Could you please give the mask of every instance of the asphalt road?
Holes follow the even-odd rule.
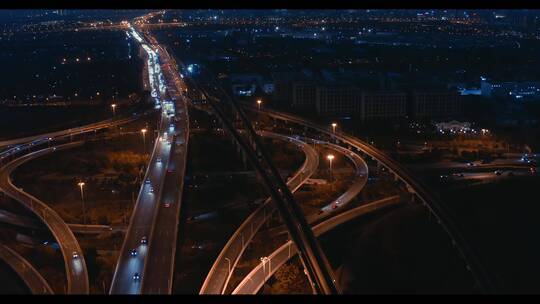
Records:
[[[6,262],[23,280],[29,288],[33,294],[54,294],[51,288],[47,282],[35,268],[25,259],[15,251],[8,247],[4,245],[0,244],[0,258]]]
[[[415,195],[434,216],[451,239],[457,250],[466,263],[466,267],[470,270],[480,290],[487,293],[491,293],[496,292],[496,287],[494,283],[493,277],[479,260],[476,254],[463,236],[453,217],[439,199],[421,183],[413,177],[411,173],[394,160],[381,151],[357,138],[340,131],[334,132],[328,127],[326,128],[294,115],[267,109],[259,109],[251,105],[243,104],[244,108],[251,111],[264,113],[270,116],[283,121],[295,123],[300,125],[320,132],[360,152],[368,155],[382,164],[401,181],[406,185],[408,190]]]
[[[58,150],[80,145],[80,142],[75,142],[45,149],[30,153],[6,164],[0,171],[0,189],[9,196],[27,207],[41,219],[49,228],[60,246],[64,259],[67,281],[67,292],[70,294],[89,294],[89,289],[88,275],[82,251],[77,240],[70,229],[60,216],[43,202],[27,193],[23,192],[12,184],[10,177],[11,172],[21,164],[35,158]],[[73,259],[73,252],[77,253],[78,257]]]
[[[174,127],[168,132],[175,132],[174,151],[170,157],[168,169],[172,170],[165,178],[162,194],[150,241],[147,263],[142,283],[142,294],[171,294],[172,286],[176,248],[177,243],[179,215],[181,206],[185,172],[186,167],[189,137],[189,121],[187,101],[181,94],[181,89],[171,90],[179,80],[178,73],[174,72],[169,63],[167,54],[163,52],[160,55],[162,67],[169,93],[175,104],[175,112]]]
[[[293,242],[289,240],[269,255],[267,256],[268,260],[259,264],[249,273],[245,277],[233,291],[232,294],[257,294],[266,281],[284,264],[298,253],[297,249]],[[324,233],[336,227],[341,224],[351,220],[359,216],[398,204],[400,201],[399,196],[393,196],[381,200],[357,207],[328,219],[312,228],[315,236],[319,236]]]
[[[150,238],[154,217],[159,206],[159,202],[162,191],[164,179],[166,172],[166,167],[169,161],[171,146],[166,140],[162,141],[158,139],[155,144],[148,168],[142,185],[131,217],[130,222],[120,253],[110,290],[110,294],[138,294],[141,290],[141,280],[133,280],[133,275],[137,273],[142,279],[149,243],[147,244],[140,244],[143,237]],[[163,118],[159,132],[162,135],[169,123],[169,118]],[[130,253],[132,249],[137,250],[137,255],[132,257]],[[160,162],[156,162],[158,158],[162,158]],[[151,183],[145,183],[148,179]],[[153,188],[153,192],[149,191]]]
[[[235,267],[247,246],[255,234],[266,221],[270,215],[277,210],[269,197],[265,202],[248,217],[239,227],[231,237],[216,259],[200,290],[200,294],[222,294],[225,290],[229,280]],[[298,145],[304,151],[306,158],[302,166],[296,173],[287,183],[292,193],[302,186],[317,169],[319,165],[319,160],[318,153],[310,145],[295,138],[271,132],[264,131],[260,133],[263,136],[289,141]]]
[[[151,88],[151,96],[155,99],[156,107],[161,107],[163,111],[160,121],[159,132],[160,138],[156,140],[150,161],[137,200],[120,253],[110,290],[110,294],[140,294],[146,278],[150,250],[154,244],[154,233],[159,210],[163,207],[164,200],[169,200],[177,194],[178,186],[174,184],[175,177],[167,178],[169,169],[177,171],[182,163],[181,159],[176,159],[176,154],[172,154],[172,146],[175,145],[173,133],[177,131],[187,132],[184,118],[176,122],[173,118],[175,114],[168,115],[167,108],[172,109],[175,113],[174,104],[164,101],[168,96],[167,89],[159,62],[159,57],[153,46],[149,46],[141,36],[134,28],[130,27],[132,36],[140,42],[148,57],[147,61],[149,81]],[[167,224],[170,225],[174,218],[167,216]],[[147,244],[142,243],[142,237],[147,238]],[[156,234],[164,233],[158,228]],[[171,235],[167,232],[166,234],[170,240]],[[132,255],[132,250],[136,251],[136,255]],[[173,128],[169,127],[173,123]],[[161,265],[165,265],[162,260]]]
[[[321,142],[313,139],[309,139],[305,138],[304,140],[308,142],[316,142],[321,145],[326,146],[342,154],[347,157],[352,161],[355,168],[355,177],[350,187],[337,198],[321,208],[318,213],[306,215],[306,219],[310,225],[337,212],[340,212],[344,206],[345,206],[360,193],[367,183],[368,177],[368,167],[365,161],[357,154],[337,145],[325,142]],[[277,234],[286,233],[287,231],[286,226],[281,225],[270,230],[269,233],[273,235]]]

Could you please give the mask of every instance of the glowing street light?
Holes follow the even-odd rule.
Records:
[[[141,132],[143,137],[143,151],[145,154],[146,149],[145,148],[145,135],[147,131],[147,129],[143,128],[142,130],[141,128]]]
[[[332,166],[332,162],[334,158],[334,155],[333,154],[329,154],[328,156],[327,154],[327,158],[329,161],[329,165],[330,177],[332,181],[333,179]]]
[[[335,123],[332,123],[331,125],[333,129],[333,133],[335,134],[336,126],[337,128],[337,123],[333,122]]]
[[[84,197],[84,192],[83,188],[85,185],[85,183],[83,182],[79,182],[78,185],[80,188],[81,194],[81,198],[83,214],[83,224],[86,224],[85,204]]]
[[[116,104],[111,104],[111,107],[113,112],[113,116],[115,116],[115,112]]]
[[[261,105],[262,101],[261,99],[258,99],[257,102],[259,110],[261,109]]]

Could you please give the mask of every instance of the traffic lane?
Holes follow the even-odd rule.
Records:
[[[143,287],[143,293],[161,293],[160,287],[169,286],[169,275],[164,275],[171,271],[170,267],[174,258],[170,253],[174,244],[171,243],[177,240],[171,240],[171,242],[167,242],[171,236],[171,232],[176,228],[176,221],[179,208],[179,203],[178,198],[175,194],[177,193],[176,184],[178,183],[176,171],[174,174],[169,174],[170,178],[166,177],[164,189],[163,198],[159,204],[158,209],[158,221],[152,236],[152,242],[151,253],[147,259],[148,267],[145,274],[145,283]],[[169,204],[168,208],[164,204]]]
[[[258,208],[246,219],[229,239],[214,263],[201,288],[200,294],[222,294],[238,262],[246,247],[251,241],[255,234],[266,221],[268,216],[276,211],[275,205],[271,203],[271,198],[267,198],[262,205]],[[260,135],[287,141],[294,142],[300,146],[306,157],[304,162],[291,179],[287,181],[287,185],[293,192],[300,188],[303,183],[315,172],[319,165],[319,154],[307,143],[293,137],[267,131],[258,131]],[[229,271],[229,264],[232,260],[232,264],[231,271]],[[244,237],[246,239],[244,244]]]
[[[268,279],[284,264],[298,253],[297,247],[290,239],[269,255],[267,260],[263,261],[251,270],[238,285],[231,294],[256,294]],[[318,224],[312,228],[314,235],[317,237],[338,226],[344,223],[363,215],[396,205],[400,203],[400,197],[395,195],[366,204],[347,211]]]
[[[151,252],[147,260],[148,266],[145,274],[145,279],[143,289],[144,294],[168,293],[168,287],[171,285],[172,269],[176,244],[176,232],[183,185],[183,176],[179,176],[185,171],[185,153],[177,154],[174,152],[170,158],[164,184],[164,190],[158,208],[155,230],[153,231]],[[178,144],[172,143],[180,147],[185,143]],[[181,133],[184,133],[185,128],[181,128]]]
[[[93,131],[104,128],[107,128],[121,124],[124,124],[135,120],[137,118],[131,117],[130,118],[108,119],[103,121],[82,126],[68,129],[41,134],[25,137],[4,141],[0,142],[0,148],[15,149],[20,145],[27,145],[31,143],[37,144],[45,142],[49,140],[55,139],[59,137],[65,137],[78,134],[85,133]],[[0,155],[3,155],[3,151]]]
[[[327,143],[326,145],[331,148],[339,152],[344,155],[352,161],[355,167],[355,181],[348,190],[337,198],[337,199],[321,208],[319,214],[311,220],[316,220],[321,217],[325,217],[325,213],[332,212],[348,204],[353,198],[357,196],[360,191],[364,188],[367,182],[368,174],[368,169],[367,165],[363,159],[359,155],[344,148],[333,144]]]
[[[117,286],[115,286],[115,293],[122,294],[138,294],[140,289],[140,280],[138,281],[133,280],[133,275],[137,273],[141,274],[142,264],[147,253],[147,245],[141,244],[140,241],[135,244],[130,244],[128,252],[120,252],[125,256],[122,256],[122,266],[119,270],[118,275],[119,280],[116,282]],[[140,229],[135,229],[134,233],[139,235],[143,235],[146,231],[145,227]],[[137,256],[131,256],[131,252],[132,248],[137,250]]]
[[[321,132],[332,138],[336,138],[356,149],[371,156],[373,159],[379,161],[391,170],[398,178],[404,182],[407,186],[428,208],[434,215],[443,229],[455,243],[461,255],[468,265],[477,283],[483,290],[495,291],[492,277],[478,258],[462,235],[453,218],[440,200],[421,183],[413,177],[410,172],[384,153],[375,148],[352,136],[341,132],[333,132],[328,129],[293,115],[266,109],[258,109],[252,105],[244,104],[244,107],[249,110],[262,112],[286,121],[291,121],[305,126]]]
[[[23,192],[12,184],[10,177],[11,172],[21,164],[32,159],[57,150],[79,145],[81,142],[77,142],[44,149],[30,153],[13,161],[1,169],[0,176],[0,186],[4,192],[16,200],[24,204],[40,218],[44,221],[55,237],[61,249],[64,259],[66,275],[68,279],[68,293],[88,293],[88,277],[82,251],[72,232],[60,216],[53,210],[44,203],[27,193]],[[77,253],[79,257],[75,258],[71,257],[73,252]]]
[[[143,293],[168,293],[168,289],[172,275],[172,268],[176,243],[176,239],[170,239],[176,236],[179,210],[181,199],[181,191],[183,184],[183,176],[178,176],[185,171],[185,149],[182,149],[181,153],[173,153],[167,165],[167,173],[165,176],[163,191],[157,211],[154,230],[152,233],[151,250],[147,262],[147,269],[144,275]],[[172,134],[177,134],[175,141],[171,143],[177,149],[183,146],[186,141],[188,125],[187,114],[187,110],[182,111],[182,105],[175,101],[176,111],[179,114],[185,112],[184,119],[174,119],[168,130]]]
[[[152,215],[155,210],[160,189],[155,189],[161,185],[165,169],[162,164],[164,160],[167,161],[170,149],[170,145],[165,141],[159,141],[155,155],[150,164],[149,184],[144,181],[140,195],[141,196],[140,203],[136,207],[136,212],[133,217],[133,222],[125,239],[127,240],[126,244],[123,248],[119,272],[121,284],[114,286],[114,293],[127,294],[136,294],[140,293],[141,283],[144,269],[144,262],[146,258],[146,244],[141,248],[139,247],[142,237],[149,237],[152,224]],[[144,249],[142,254],[132,257],[131,250],[137,248]],[[140,280],[133,280],[133,277],[137,272],[141,278]],[[158,157],[162,159],[162,162],[157,162]],[[155,192],[150,192],[151,187]]]
[[[531,176],[530,170],[524,168],[520,170],[506,170],[504,171],[500,170],[484,172],[466,172],[454,173],[450,175],[440,175],[439,177],[441,181],[450,180],[455,180],[453,181],[462,180],[477,180],[492,179],[496,179],[507,178],[517,176]]]
[[[14,155],[34,147],[60,139],[93,131],[96,131],[100,129],[107,128],[117,125],[124,124],[135,120],[135,118],[128,118],[110,122],[101,122],[94,125],[84,126],[74,131],[73,129],[64,130],[51,133],[37,135],[29,137],[16,139],[14,141],[18,142],[12,147],[8,146],[7,150],[0,152],[0,162],[7,158]]]
[[[307,222],[311,224],[336,212],[346,205],[361,192],[367,183],[368,177],[368,167],[364,160],[359,155],[344,148],[333,144],[321,142],[313,139],[306,139],[307,142],[311,141],[330,148],[350,159],[353,163],[355,168],[355,178],[352,185],[336,199],[319,209],[319,212],[315,214],[311,214],[306,217]],[[268,231],[273,235],[281,234],[287,232],[286,227],[282,225],[271,229]]]
[[[7,264],[11,266],[14,271],[20,276],[29,288],[33,294],[53,294],[52,290],[45,279],[41,275],[30,263],[14,250],[4,245],[0,244],[0,256]]]
[[[158,209],[159,196],[163,188],[163,174],[160,174],[159,180],[150,178],[150,182],[159,187],[158,193],[158,198],[153,200],[152,209],[146,212],[144,206],[140,207],[138,202],[132,218],[140,218],[139,222],[144,222],[144,229],[145,236],[149,236],[153,227]],[[152,88],[152,96],[157,98],[157,91],[161,94],[165,93],[165,87],[162,88],[161,83],[161,71],[156,62],[156,54],[144,44],[142,44],[148,55],[147,63],[150,80],[150,84]],[[143,275],[145,271],[146,254],[138,259],[144,264],[138,263],[131,263],[131,265],[139,270],[138,274],[141,278],[132,282],[130,285],[128,277],[125,272],[121,273],[122,277],[117,281],[121,281],[129,287],[129,292],[140,292],[141,281],[144,279]],[[162,153],[161,157],[161,162],[156,164],[153,157],[149,166],[153,168],[162,173],[164,169],[162,163],[163,161],[168,162],[170,153],[170,145],[164,133],[162,136],[163,140],[155,144],[155,148],[165,145],[166,148],[160,150]],[[126,246],[136,241],[135,237],[130,232],[137,227],[130,227],[130,228],[124,242],[123,251],[124,257],[129,248]],[[166,131],[170,121],[167,115],[162,114],[160,124],[159,133]],[[160,100],[156,98],[156,104],[163,108],[164,104]],[[123,267],[124,262],[120,260],[117,267]],[[138,36],[137,32],[132,27],[132,34]],[[115,293],[117,292],[111,288],[111,293]],[[127,269],[129,270],[133,272],[133,269]],[[166,156],[162,154],[166,152]],[[133,224],[137,225],[140,223],[135,223]],[[138,40],[142,43],[141,39]],[[151,240],[149,242],[151,245]]]

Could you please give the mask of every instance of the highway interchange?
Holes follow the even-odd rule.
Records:
[[[161,13],[151,13],[118,28],[127,32],[128,36],[138,41],[145,52],[149,86],[156,110],[160,110],[159,127],[145,175],[125,235],[110,288],[109,294],[171,294],[177,241],[187,231],[178,231],[179,217],[182,211],[182,197],[190,131],[188,106],[194,106],[185,93],[188,87],[183,78],[183,64],[177,65],[176,61],[142,25],[149,19]],[[312,176],[319,166],[319,156],[309,144],[323,146],[350,159],[355,169],[354,180],[347,190],[321,208],[319,213],[306,215],[305,219],[316,237],[340,224],[370,212],[397,204],[401,201],[398,197],[391,197],[340,212],[342,208],[358,195],[366,185],[369,174],[367,160],[385,168],[416,199],[428,208],[448,234],[481,288],[488,292],[494,290],[489,276],[470,248],[452,219],[436,197],[395,161],[374,147],[341,131],[337,132],[294,115],[242,104],[242,108],[249,113],[257,113],[288,124],[294,124],[319,135],[317,139],[304,136],[286,135],[263,129],[258,131],[258,136],[284,140],[297,145],[305,153],[305,161],[286,184],[291,193],[299,189]],[[60,247],[64,259],[67,282],[67,293],[89,294],[89,282],[84,255],[74,233],[108,230],[112,227],[80,227],[69,225],[45,203],[16,187],[11,182],[10,173],[23,163],[46,154],[80,145],[81,141],[72,141],[84,134],[136,121],[143,115],[107,120],[84,126],[0,142],[0,190],[32,211],[53,234]],[[257,232],[278,209],[272,196],[248,216],[222,248],[200,289],[200,294],[224,294],[239,259]],[[255,294],[277,269],[298,253],[297,242],[290,240],[278,248],[263,262],[246,275],[232,294]],[[0,256],[11,264],[32,288],[33,293],[53,293],[47,283],[29,263],[6,247],[0,249]],[[35,228],[41,224],[4,212],[0,217],[17,225]],[[462,173],[461,179],[482,179],[494,173]],[[289,226],[281,225],[275,231],[281,232],[290,231]]]

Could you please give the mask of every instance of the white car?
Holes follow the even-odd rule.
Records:
[[[72,255],[73,259],[77,259],[79,257],[77,252],[75,251],[73,251]]]

